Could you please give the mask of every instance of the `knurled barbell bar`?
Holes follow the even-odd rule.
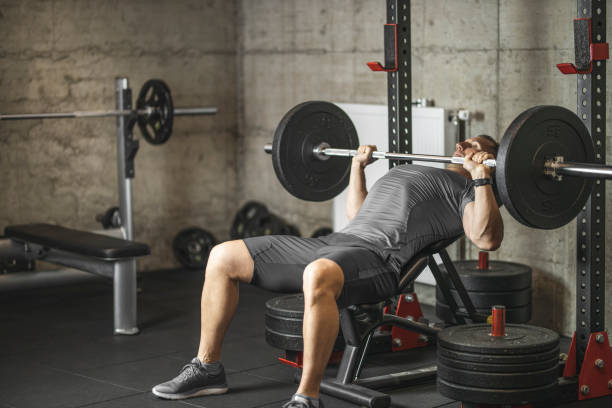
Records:
[[[146,82],[141,89],[136,104],[136,109],[128,110],[107,110],[41,113],[0,114],[0,121],[5,120],[57,119],[72,118],[85,118],[131,116],[135,116],[144,138],[151,144],[163,144],[169,139],[172,133],[173,117],[178,116],[212,115],[217,113],[217,107],[178,108],[174,108],[169,87],[162,80],[152,79]]]
[[[521,113],[510,125],[502,138],[496,160],[487,160],[484,164],[495,168],[495,186],[503,203],[513,217],[525,225],[536,228],[551,229],[563,226],[576,217],[586,202],[591,191],[592,178],[612,178],[612,167],[596,164],[593,144],[587,128],[573,112],[559,106],[536,106]],[[347,187],[350,173],[350,162],[343,158],[354,156],[359,143],[356,131],[348,115],[339,107],[329,102],[313,101],[297,105],[284,116],[276,130],[273,143],[264,145],[264,151],[272,154],[274,170],[282,185],[294,196],[311,201],[323,201],[333,198]],[[387,152],[373,152],[373,158],[463,164],[464,158],[455,157]]]

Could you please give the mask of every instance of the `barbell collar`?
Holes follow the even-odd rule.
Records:
[[[124,116],[128,116],[134,113],[138,115],[149,115],[155,111],[150,107],[149,109],[133,110],[111,110],[89,111],[84,111],[49,113],[8,114],[0,114],[0,120],[20,120],[43,119],[79,118],[109,117]],[[173,110],[174,116],[213,115],[217,113],[217,107],[196,107],[194,108],[177,108]]]
[[[440,156],[434,155],[412,154],[392,152],[388,152],[374,151],[371,156],[376,159],[392,159],[421,161],[442,163],[463,164],[465,160],[463,157]],[[355,156],[358,154],[357,150],[349,149],[343,149],[328,147],[327,143],[323,143],[313,148],[313,155],[319,159],[324,160],[324,157],[334,156],[341,157],[350,157]],[[494,159],[488,159],[483,162],[483,164],[489,167],[495,167],[496,163]],[[272,146],[271,142],[264,145],[264,152],[271,154],[272,152]]]

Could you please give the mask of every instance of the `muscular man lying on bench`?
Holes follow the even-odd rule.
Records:
[[[347,200],[348,226],[336,233],[320,238],[302,238],[291,236],[264,236],[226,242],[214,247],[208,261],[201,303],[201,338],[197,356],[183,368],[177,377],[154,387],[152,391],[156,396],[167,399],[181,399],[195,396],[225,393],[228,389],[224,369],[220,362],[222,341],[237,306],[239,282],[250,283],[272,291],[304,293],[305,306],[303,324],[304,352],[303,372],[297,392],[284,408],[323,407],[319,397],[319,387],[339,329],[339,309],[354,304],[371,303],[386,299],[395,293],[399,272],[415,253],[434,242],[456,236],[462,232],[482,250],[494,250],[500,246],[503,235],[502,219],[490,183],[491,169],[481,164],[486,159],[494,158],[498,145],[491,137],[482,135],[457,144],[454,155],[466,158],[463,165],[451,165],[446,169],[412,165],[401,165],[393,168],[373,186],[370,193],[366,191],[364,169],[370,162],[374,146],[359,146],[359,154],[353,158]]]

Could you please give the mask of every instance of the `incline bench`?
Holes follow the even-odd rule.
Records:
[[[101,234],[65,228],[60,226],[47,224],[11,225],[5,228],[5,237],[10,238],[18,250],[23,250],[27,258],[31,260],[39,259],[44,261],[69,267],[112,278],[114,291],[114,333],[119,334],[138,334],[136,299],[137,295],[135,258],[151,254],[148,245]]]
[[[387,408],[391,403],[389,395],[376,390],[404,385],[436,375],[437,367],[433,365],[401,372],[366,378],[360,377],[375,331],[379,326],[397,326],[423,335],[436,337],[440,329],[418,322],[388,314],[381,314],[376,322],[372,323],[363,334],[358,333],[355,315],[361,305],[352,305],[340,311],[340,324],[346,345],[335,379],[325,379],[321,384],[321,392],[340,398],[359,405],[374,408]],[[444,295],[454,317],[459,324],[466,324],[466,318],[474,322],[483,322],[488,317],[478,314],[445,248],[464,235],[461,235],[434,243],[415,255],[402,271],[396,295],[406,293],[420,273],[428,266],[433,274],[437,284]],[[465,314],[459,311],[459,306],[451,294],[449,281],[443,275],[434,258],[435,253],[440,256],[448,274],[448,278],[456,289],[466,310]],[[299,372],[296,381],[300,378]]]

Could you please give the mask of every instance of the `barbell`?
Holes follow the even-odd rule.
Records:
[[[5,120],[57,119],[74,118],[114,117],[123,116],[133,116],[136,120],[143,136],[150,144],[164,144],[171,137],[174,116],[212,115],[217,113],[217,108],[213,107],[181,108],[174,108],[170,90],[166,83],[157,79],[151,79],[144,84],[139,93],[136,103],[136,109],[126,110],[108,110],[38,113],[0,114],[0,121]]]
[[[594,178],[612,178],[612,167],[595,163],[595,153],[589,132],[580,118],[568,109],[557,106],[536,106],[523,112],[510,124],[500,143],[496,160],[487,160],[484,164],[495,168],[494,186],[497,190],[502,203],[513,217],[523,224],[533,228],[550,229],[561,227],[574,219],[584,206],[590,194]],[[264,150],[272,155],[273,166],[278,179],[286,190],[297,198],[312,201],[326,201],[336,196],[348,186],[350,171],[350,161],[345,159],[356,155],[359,144],[356,130],[348,115],[339,107],[329,102],[309,101],[298,105],[285,114],[275,132],[273,143],[264,145]],[[373,152],[373,158],[463,164],[464,158],[456,157],[388,152]]]

